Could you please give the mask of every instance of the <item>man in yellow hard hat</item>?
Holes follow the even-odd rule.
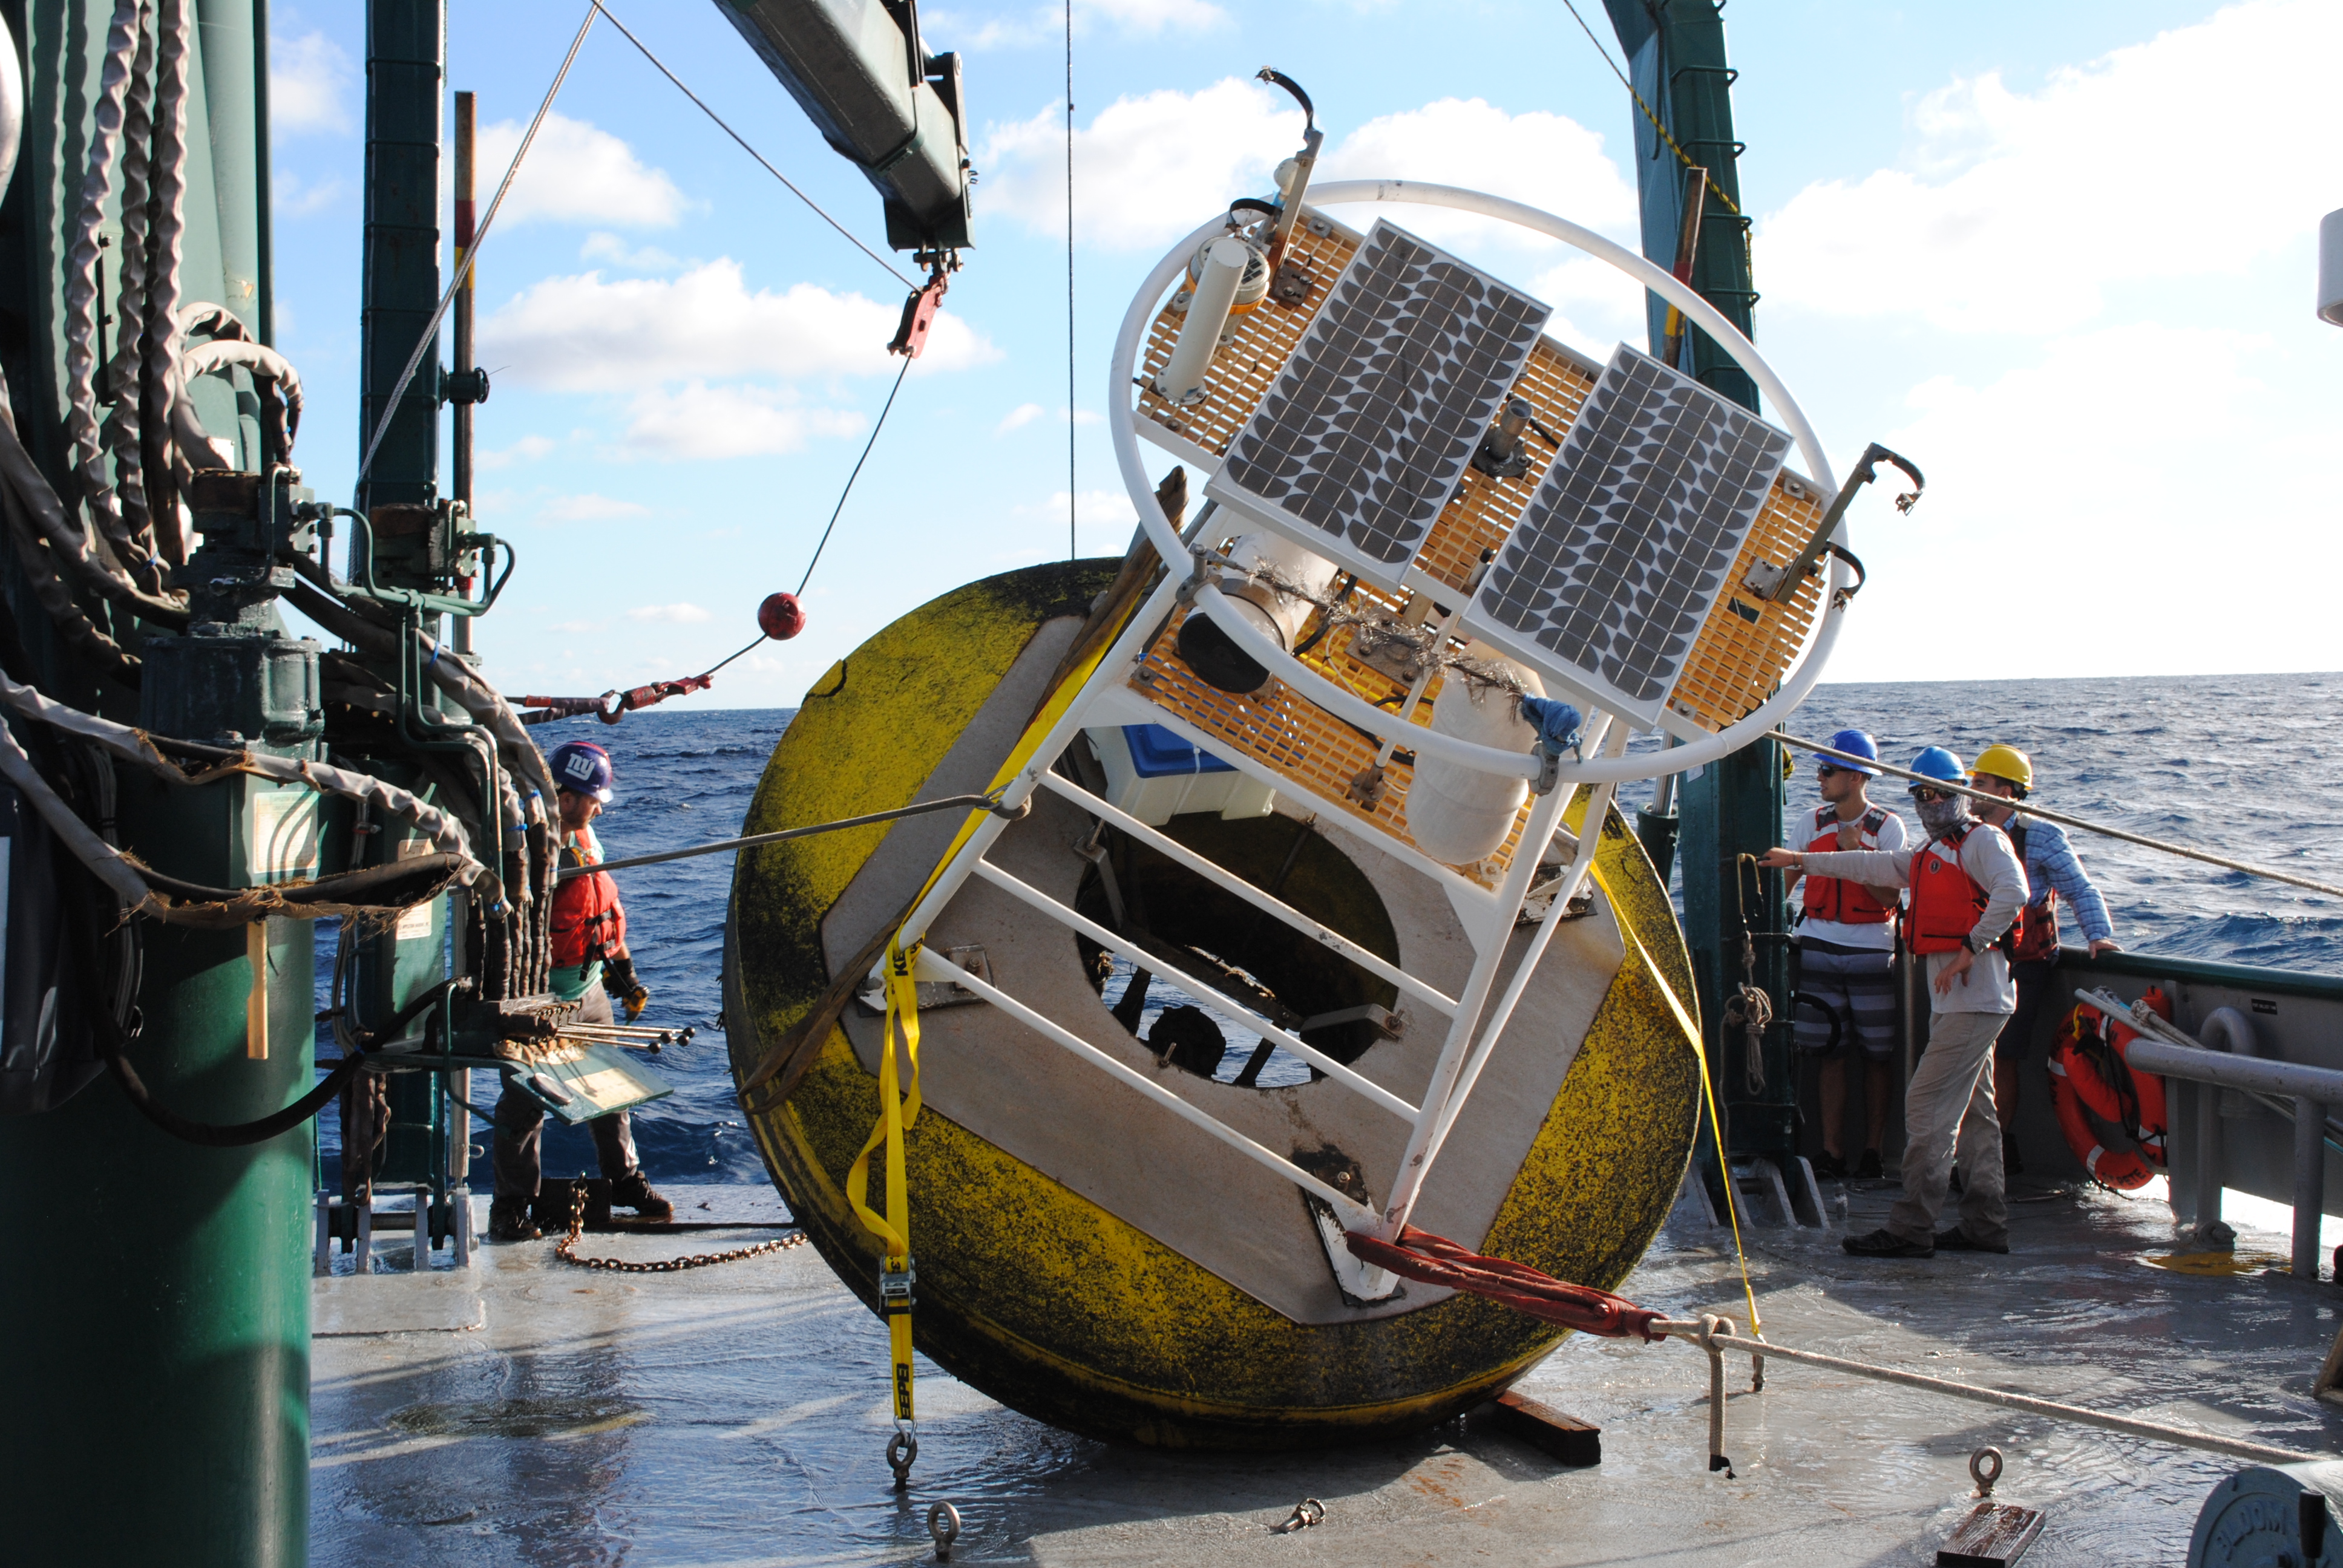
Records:
[[[2057,824],[2026,819],[2016,805],[2029,795],[2035,778],[2029,756],[2013,747],[1999,743],[1985,749],[1973,763],[1970,787],[1996,796],[2008,804],[1976,803],[1979,819],[2004,829],[2024,867],[2031,894],[2018,919],[2010,967],[2018,1000],[1996,1043],[1995,1057],[1996,1103],[2002,1128],[2013,1129],[2017,1111],[2022,1062],[2032,1043],[2038,1012],[2051,989],[2050,979],[2060,949],[2056,910],[2062,898],[2072,909],[2093,957],[2120,950],[2104,900]],[[2023,1169],[2014,1139],[2005,1137],[2002,1146],[2008,1173]]]

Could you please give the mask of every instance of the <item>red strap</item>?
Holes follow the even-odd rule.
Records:
[[[1560,1281],[1524,1264],[1476,1254],[1443,1237],[1407,1225],[1395,1244],[1357,1232],[1346,1232],[1346,1245],[1356,1257],[1408,1279],[1482,1295],[1542,1320],[1604,1337],[1638,1336],[1654,1342],[1665,1337],[1650,1327],[1663,1314],[1637,1306],[1608,1292]]]

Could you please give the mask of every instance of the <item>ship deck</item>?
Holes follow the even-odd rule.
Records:
[[[2241,1462],[1775,1362],[1763,1393],[1748,1393],[1747,1361],[1730,1361],[1729,1478],[1707,1472],[1705,1360],[1694,1347],[1571,1339],[1520,1387],[1603,1428],[1601,1464],[1570,1469],[1479,1417],[1361,1448],[1273,1455],[1165,1452],[1071,1437],[1021,1416],[922,1363],[920,1455],[910,1493],[896,1493],[886,1464],[885,1334],[808,1248],[686,1273],[620,1275],[564,1266],[548,1243],[480,1248],[474,1270],[319,1281],[313,1380],[313,1563],[898,1564],[935,1560],[923,1521],[932,1501],[953,1502],[965,1523],[953,1563],[1421,1563],[1925,1564],[1970,1503],[1969,1453],[1990,1442],[2007,1455],[1996,1498],[2046,1513],[2028,1565],[2179,1563],[2202,1499]],[[2142,1262],[2179,1249],[2165,1207],[2018,1180],[2011,1255],[1872,1262],[1845,1257],[1838,1238],[1884,1219],[1893,1184],[1852,1181],[1833,1229],[1750,1232],[1749,1262],[1769,1335],[1786,1343],[2325,1453],[2343,1450],[2343,1412],[2312,1399],[2312,1379],[2338,1331],[2343,1290],[2284,1275],[2285,1237],[2240,1226],[2238,1253],[2274,1271],[2204,1278]],[[1675,1222],[1622,1291],[1675,1317],[1709,1310],[1745,1317],[1728,1235]],[[756,1221],[784,1217],[769,1191],[730,1186],[669,1191],[687,1219]],[[585,1252],[646,1259],[716,1250],[771,1232],[590,1236]],[[1290,1536],[1272,1532],[1305,1496],[1322,1500],[1324,1523]]]

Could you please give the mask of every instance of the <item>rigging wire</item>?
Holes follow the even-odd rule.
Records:
[[[398,377],[366,448],[353,484],[355,504],[357,487],[363,484],[407,391],[427,353],[436,345],[438,329],[458,292],[465,286],[478,255],[500,206],[576,60],[598,15],[603,14],[598,0],[589,0],[588,10],[560,66],[521,140],[487,212],[475,230],[472,244],[463,253],[453,277],[439,300]]]
[[[1077,517],[1079,501],[1076,482],[1076,387],[1075,242],[1073,196],[1074,116],[1071,0],[1065,0],[1065,73],[1066,122],[1065,130],[1068,342],[1068,399],[1067,418],[1069,495],[1069,561],[1077,558]]]
[[[1663,142],[1673,151],[1685,168],[1702,171],[1708,191],[1729,212],[1736,217],[1744,216],[1737,204],[1719,185],[1713,173],[1695,162],[1677,142],[1627,75],[1614,60],[1578,10],[1574,0],[1563,1],[1602,59],[1618,79]],[[1749,245],[1746,226],[1742,230],[1745,256]]]
[[[907,287],[916,289],[919,286],[893,266],[890,262],[855,236],[746,141],[738,132],[667,66],[625,24],[598,0],[593,0],[593,9],[606,17],[642,55],[755,161],[847,240],[876,262]]]
[[[850,475],[831,517],[824,530],[796,592],[801,597],[820,558],[858,477],[879,437],[912,361],[906,357],[863,451]]]

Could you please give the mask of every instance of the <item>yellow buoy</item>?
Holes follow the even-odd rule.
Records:
[[[1433,1422],[1493,1394],[1555,1347],[1564,1332],[1484,1300],[1410,1283],[1373,1302],[1348,1294],[1308,1198],[992,1007],[922,986],[923,1114],[905,1137],[921,1352],[1003,1403],[1069,1430],[1168,1446],[1284,1447],[1353,1441]],[[1415,1222],[1483,1251],[1607,1290],[1624,1279],[1664,1220],[1688,1161],[1699,1095],[1698,1054],[1667,994],[1691,1004],[1689,962],[1663,885],[1615,810],[1601,822],[1591,907],[1563,929],[1425,1188]],[[752,1126],[776,1182],[829,1264],[875,1311],[880,1253],[847,1203],[844,1176],[874,1123],[879,1014],[857,999],[823,1008],[872,964],[963,821],[944,814],[764,847],[739,857],[725,963],[729,1049]],[[1024,568],[960,588],[898,619],[817,681],[769,763],[743,832],[770,831],[986,788],[1040,709],[1117,563],[1095,560]],[[1007,872],[1102,923],[1116,905],[1159,950],[1297,1016],[1310,1043],[1398,1096],[1418,1096],[1439,1034],[1385,988],[1133,841],[1105,852],[1088,816],[1046,790],[990,856]],[[928,947],[1030,999],[1055,1021],[1364,1202],[1391,1177],[1403,1128],[1332,1081],[1261,1089],[1211,1077],[1187,1044],[1137,1039],[1100,994],[1101,950],[976,880],[928,930]],[[1173,816],[1163,834],[1413,974],[1455,971],[1459,914],[1393,874],[1374,839],[1304,805]]]

